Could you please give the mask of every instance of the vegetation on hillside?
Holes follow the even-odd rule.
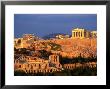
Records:
[[[96,62],[97,61],[97,57],[95,58],[90,58],[92,57],[88,58],[84,58],[80,56],[73,58],[64,57],[60,56],[59,60],[62,65],[65,64],[70,64],[77,63],[81,63],[92,62]]]
[[[88,67],[84,68],[82,67],[77,68],[72,70],[67,69],[69,70],[63,70],[58,72],[44,73],[40,72],[36,73],[26,73],[22,71],[18,70],[20,71],[14,71],[14,75],[17,76],[96,76],[97,74],[97,68],[92,68]]]
[[[57,51],[61,50],[61,45],[55,43],[49,42],[48,45],[51,46],[51,50]]]

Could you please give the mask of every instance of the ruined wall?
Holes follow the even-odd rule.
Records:
[[[62,66],[66,69],[74,69],[80,67],[88,67],[93,68],[97,67],[97,63],[95,62],[88,62],[90,63],[85,63],[83,64],[79,63],[69,64],[65,64]]]

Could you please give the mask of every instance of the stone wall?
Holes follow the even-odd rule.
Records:
[[[29,56],[31,57],[28,56],[24,57],[19,57],[19,58],[14,60],[14,70],[22,70],[26,72],[27,73],[31,73],[44,72],[48,72],[61,71],[62,66],[59,62],[59,56],[57,55],[50,55],[49,58],[49,60],[46,60],[42,59],[35,57],[37,58],[33,57]],[[24,63],[20,62],[23,60],[27,61]],[[51,65],[53,64],[56,66],[50,66],[51,63]],[[23,58],[25,59],[22,59]]]
[[[69,64],[65,64],[62,66],[66,69],[74,69],[80,67],[87,67],[94,68],[98,65],[97,64],[96,62],[88,62],[90,63],[85,63],[83,64],[79,63]]]

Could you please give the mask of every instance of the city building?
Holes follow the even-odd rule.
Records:
[[[35,42],[34,41],[38,40],[38,37],[34,36],[34,34],[23,34],[22,38],[15,38],[14,41],[14,47],[17,49],[22,48],[26,48],[30,47],[31,44]]]
[[[58,39],[62,39],[69,38],[69,35],[60,34],[55,37]]]

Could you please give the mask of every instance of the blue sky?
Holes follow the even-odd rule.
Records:
[[[95,14],[15,14],[14,17],[14,36],[16,37],[20,37],[24,34],[34,34],[38,36],[42,37],[49,34],[54,33],[62,33],[71,35],[71,30],[74,28],[83,28],[89,30],[97,30],[97,15]]]

